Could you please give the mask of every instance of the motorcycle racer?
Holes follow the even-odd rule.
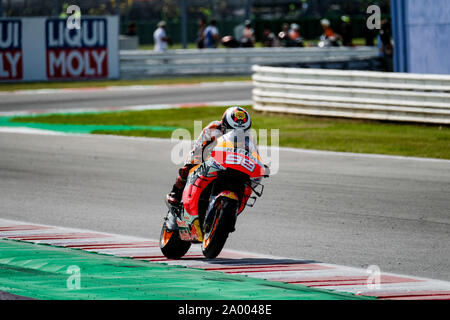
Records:
[[[240,129],[245,132],[251,128],[251,119],[249,113],[243,108],[235,106],[227,109],[224,113],[220,121],[213,121],[205,127],[197,140],[195,141],[194,146],[189,155],[183,167],[179,169],[179,174],[169,194],[166,195],[166,204],[169,206],[180,206],[183,191],[186,184],[189,171],[196,165],[204,162],[220,137],[227,133],[227,131],[235,129]],[[166,225],[169,230],[173,230],[177,228],[176,217],[170,214],[167,218]]]

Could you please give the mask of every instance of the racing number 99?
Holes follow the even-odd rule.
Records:
[[[250,160],[245,157],[238,154],[228,154],[225,160],[225,163],[228,164],[235,165],[239,165],[241,166],[250,172],[253,172],[255,168],[255,164]]]

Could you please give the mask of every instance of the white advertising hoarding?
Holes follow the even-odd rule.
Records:
[[[39,17],[35,18],[22,18],[0,19],[0,81],[30,81],[115,79],[119,77],[119,56],[118,43],[119,25],[118,17],[85,17],[81,18],[79,29],[67,28],[65,19]]]

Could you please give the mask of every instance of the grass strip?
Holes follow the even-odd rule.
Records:
[[[247,106],[252,118],[252,127],[257,130],[267,128],[269,136],[268,143],[271,143],[270,130],[279,129],[279,144],[283,147],[288,147],[332,151],[421,157],[430,158],[450,159],[450,126],[444,126],[355,120],[351,119],[325,118],[279,114],[269,114],[258,112]],[[107,125],[175,127],[188,129],[194,139],[194,121],[200,121],[204,127],[211,121],[220,119],[225,108],[211,107],[201,107],[197,108],[189,108],[158,110],[113,112],[90,114],[75,114],[71,115],[57,114],[11,118],[9,122],[58,124],[75,125]],[[94,129],[92,133],[130,136],[169,138],[173,135],[171,131],[158,131],[140,128],[120,131],[103,129]]]

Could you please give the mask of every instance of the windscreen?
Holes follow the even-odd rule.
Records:
[[[239,130],[232,130],[227,133],[220,138],[217,143],[216,148],[226,148],[241,149],[247,151],[251,155],[259,159],[258,151],[257,146],[252,136],[249,132],[238,129]]]

